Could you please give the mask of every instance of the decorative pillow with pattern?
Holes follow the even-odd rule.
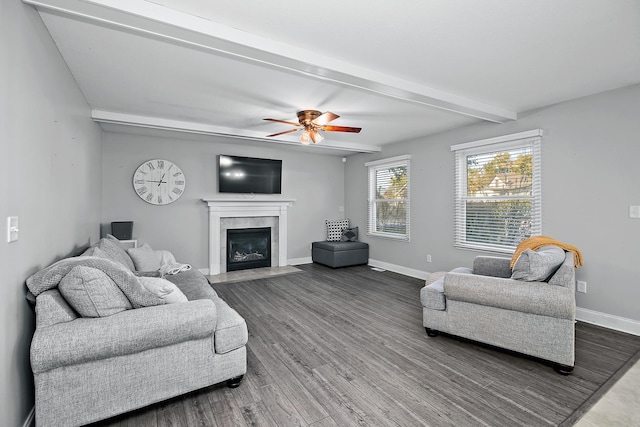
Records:
[[[350,242],[357,242],[358,240],[358,227],[353,227],[349,228],[345,228],[342,232],[341,241]]]
[[[326,220],[327,234],[327,241],[340,241],[342,237],[342,231],[349,227],[349,219],[345,219],[343,220]]]

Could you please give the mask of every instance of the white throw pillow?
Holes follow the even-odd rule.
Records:
[[[157,296],[168,304],[183,302],[187,302],[188,300],[182,291],[173,283],[163,278],[147,277],[138,277],[139,281],[145,289]]]
[[[325,221],[327,229],[327,241],[340,241],[342,237],[342,231],[349,227],[349,219],[342,220],[336,220],[338,221],[327,220]]]

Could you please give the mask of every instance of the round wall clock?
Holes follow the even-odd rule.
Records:
[[[165,205],[176,201],[183,193],[185,189],[185,178],[181,169],[175,163],[162,159],[154,159],[142,163],[136,170],[133,177],[133,185],[136,192],[140,198],[149,203],[155,205]]]

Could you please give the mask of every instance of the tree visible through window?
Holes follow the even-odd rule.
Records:
[[[483,146],[476,143],[474,147],[456,151],[456,226],[455,245],[459,247],[494,250],[504,252],[512,251],[523,239],[541,233],[541,221],[540,206],[541,202],[540,181],[540,137]]]
[[[367,163],[369,170],[369,234],[409,240],[409,156],[402,157]]]

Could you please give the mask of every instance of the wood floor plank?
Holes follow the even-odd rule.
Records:
[[[278,425],[271,415],[263,402],[260,401],[241,408],[243,416],[247,425],[250,426],[274,426]]]
[[[195,392],[185,397],[182,401],[184,407],[184,411],[186,419],[186,425],[190,427],[217,427],[213,410],[210,404],[208,395],[209,391],[208,389],[204,389]]]
[[[243,412],[237,404],[230,390],[223,386],[218,386],[211,389],[211,392],[207,394],[216,423],[220,427],[232,426],[243,427],[248,427],[244,417]]]
[[[289,398],[292,404],[304,419],[306,423],[312,423],[324,418],[329,415],[324,409],[313,397],[305,387],[272,350],[270,345],[264,343],[258,338],[254,338],[256,354],[261,362],[271,373],[271,375],[278,379],[278,383]]]

